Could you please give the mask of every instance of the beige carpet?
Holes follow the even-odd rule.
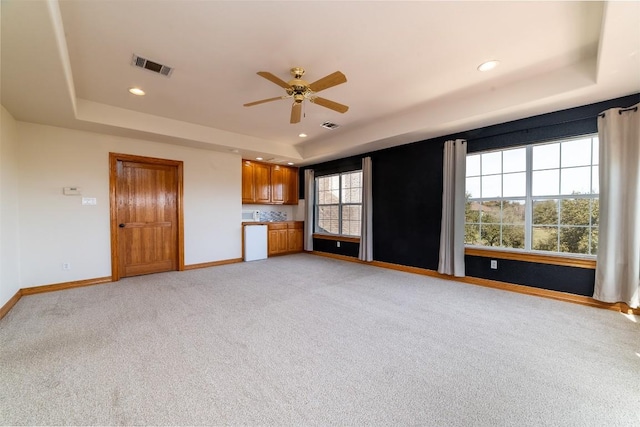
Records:
[[[302,254],[219,267],[131,278],[116,283],[24,297],[0,323],[0,424],[7,425],[420,425],[456,426],[534,425],[573,426],[640,426],[640,319],[614,312]]]

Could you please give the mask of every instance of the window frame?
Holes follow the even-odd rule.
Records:
[[[362,192],[359,203],[347,202],[343,202],[343,189],[342,182],[344,175],[352,174],[358,172],[362,173],[362,169],[351,170],[317,176],[314,179],[314,191],[315,195],[314,206],[314,219],[313,236],[317,238],[323,238],[331,240],[336,240],[360,242],[361,230],[358,235],[342,234],[343,222],[343,207],[348,206],[359,206],[362,211]],[[319,190],[318,180],[324,178],[333,177],[338,176],[338,203],[330,203],[320,204]],[[337,206],[338,210],[338,226],[341,233],[332,233],[324,231],[320,231],[319,224],[320,217],[319,212],[320,208],[325,206]],[[361,182],[360,190],[362,190],[362,177]]]
[[[465,243],[465,254],[479,256],[491,256],[496,258],[521,260],[530,261],[534,259],[540,259],[543,263],[574,266],[584,268],[595,268],[596,253],[591,254],[568,252],[560,252],[559,243],[556,247],[557,251],[549,251],[537,249],[532,249],[533,239],[533,230],[535,226],[544,226],[533,223],[533,203],[548,200],[558,201],[556,211],[558,218],[556,224],[550,225],[556,228],[558,243],[560,242],[562,228],[587,228],[589,238],[588,243],[589,251],[592,251],[592,230],[599,227],[593,221],[593,200],[599,200],[599,187],[597,193],[593,192],[595,188],[593,172],[595,167],[599,169],[599,160],[594,164],[598,147],[593,140],[598,138],[598,133],[588,133],[571,137],[553,139],[542,142],[532,142],[522,145],[499,148],[468,153],[467,157],[476,155],[520,149],[525,149],[525,172],[526,179],[524,196],[477,197],[471,197],[467,200],[479,203],[490,201],[501,201],[501,214],[503,210],[502,201],[523,201],[525,206],[524,231],[524,248],[517,248],[501,246],[493,246]],[[558,156],[558,166],[554,168],[533,169],[533,147],[569,142],[588,138],[591,142],[590,165],[578,165],[562,166],[562,151]],[[589,166],[590,170],[589,193],[577,194],[562,194],[562,170]],[[589,225],[579,225],[561,224],[561,205],[564,200],[578,200],[581,199],[589,200]],[[533,195],[533,175],[535,171],[558,170],[558,194]],[[467,224],[478,225],[481,233],[482,217],[480,208],[480,214],[477,222],[467,223],[465,217],[465,236]],[[492,174],[482,175],[482,163],[478,174],[470,176],[480,178],[480,195],[482,196],[482,177]],[[514,172],[504,172],[504,155],[502,159],[500,176],[502,181],[504,175]],[[500,221],[500,244],[502,244],[503,228],[504,224],[501,216]],[[501,180],[501,189],[503,185]]]

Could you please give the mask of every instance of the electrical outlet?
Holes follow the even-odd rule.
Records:
[[[493,269],[497,269],[498,267],[498,265],[497,260],[491,260],[490,263],[490,268]]]
[[[65,270],[70,270],[71,268],[71,267],[70,263],[62,263],[62,269]]]
[[[341,247],[341,242],[337,241],[336,244],[338,248]]]

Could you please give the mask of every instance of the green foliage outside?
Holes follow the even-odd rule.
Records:
[[[599,204],[597,199],[578,198],[559,200],[541,200],[533,202],[533,224],[531,248],[535,250],[587,254],[595,254],[597,250],[598,235]],[[524,201],[520,200],[486,201],[481,203],[472,201],[467,197],[465,212],[465,243],[486,246],[525,249],[525,210]]]

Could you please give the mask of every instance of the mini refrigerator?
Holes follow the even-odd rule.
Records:
[[[248,224],[244,226],[244,261],[251,261],[255,260],[266,259],[267,257],[268,244],[267,239],[268,236],[267,225],[252,225]]]

